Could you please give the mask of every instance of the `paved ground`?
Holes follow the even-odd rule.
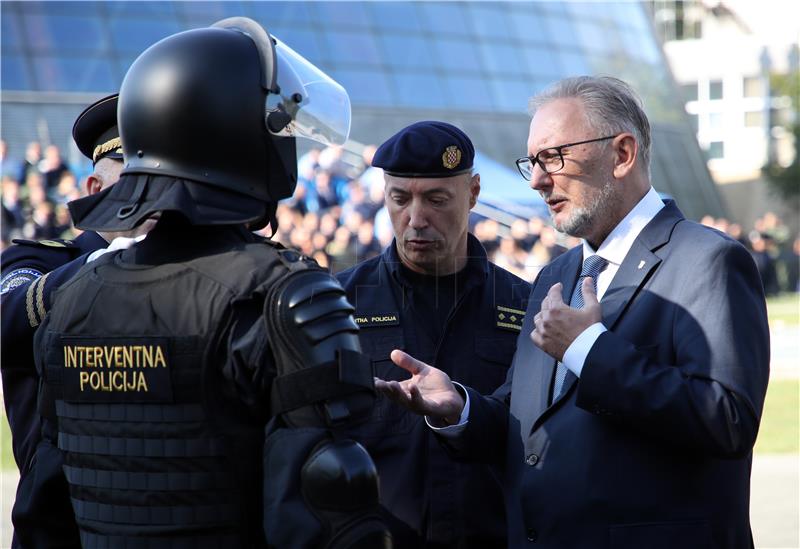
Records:
[[[754,455],[751,482],[751,521],[756,547],[760,549],[800,549],[800,455]]]

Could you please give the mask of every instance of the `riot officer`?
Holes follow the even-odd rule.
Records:
[[[490,393],[503,383],[516,346],[530,286],[521,279],[488,261],[483,245],[468,231],[468,217],[480,193],[480,175],[473,170],[474,148],[468,136],[456,126],[440,121],[421,121],[402,129],[377,148],[372,164],[384,170],[386,205],[396,237],[382,254],[337,275],[355,308],[362,346],[370,356],[380,379],[401,379],[408,374],[393,365],[388,356],[393,349],[402,349],[414,356],[422,356],[459,382],[479,384],[481,392]],[[356,428],[352,435],[368,449],[378,468],[382,499],[397,548],[466,548],[485,549],[505,547],[505,519],[502,493],[493,473],[486,465],[453,463],[421,418],[383,398],[377,401],[370,421]]]
[[[81,543],[87,547],[387,547],[390,538],[377,514],[377,480],[373,463],[362,447],[341,437],[340,431],[367,416],[374,397],[372,371],[360,348],[352,309],[337,281],[311,261],[250,231],[275,223],[276,201],[291,195],[296,183],[295,137],[306,136],[327,144],[344,142],[349,131],[350,102],[344,89],[249,18],[230,18],[209,27],[171,35],[147,49],[132,63],[120,90],[118,121],[126,161],[120,181],[109,189],[69,204],[76,227],[95,230],[129,231],[158,211],[161,218],[145,240],[125,250],[106,254],[86,266],[54,294],[54,307],[36,334],[37,366],[43,378],[39,410],[55,424]]]
[[[5,407],[11,430],[13,452],[21,475],[12,514],[15,531],[13,545],[27,547],[76,545],[78,540],[71,514],[66,484],[61,473],[61,455],[48,443],[41,444],[41,423],[36,412],[36,398],[39,380],[34,367],[32,341],[34,331],[50,307],[50,293],[82,267],[91,253],[101,253],[118,237],[117,246],[148,229],[152,220],[127,233],[85,231],[74,240],[14,240],[15,244],[2,253],[2,337],[3,343],[1,360]],[[86,193],[94,194],[115,183],[122,169],[122,150],[117,125],[117,94],[103,98],[86,108],[75,121],[72,133],[78,149],[93,162],[93,171],[86,179]]]

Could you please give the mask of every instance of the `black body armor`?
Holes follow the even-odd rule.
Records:
[[[336,437],[336,427],[358,421],[369,409],[373,400],[372,377],[361,354],[351,309],[338,283],[314,263],[272,243],[259,241],[223,247],[211,254],[151,267],[121,262],[121,253],[108,254],[85,268],[57,292],[54,309],[37,335],[37,348],[46,350],[36,361],[44,380],[39,405],[44,416],[56,421],[58,446],[65,454],[65,471],[83,547],[385,547],[390,542],[377,516],[377,481],[373,463],[361,446]],[[244,373],[225,371],[226,354],[236,347],[243,316],[255,315],[273,361],[262,385],[277,395],[256,404],[238,394],[236,388],[257,382],[264,374],[255,363],[248,379],[240,379]],[[310,365],[322,388],[295,396],[291,389]]]

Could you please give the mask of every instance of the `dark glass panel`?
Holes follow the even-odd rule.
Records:
[[[517,79],[505,78],[495,78],[490,81],[495,104],[499,110],[521,114],[527,113],[527,109],[528,101],[534,92],[534,88],[529,81]]]
[[[105,52],[108,46],[106,39],[106,34],[99,18],[95,17],[27,14],[23,17],[23,22],[26,42],[34,52],[43,53],[84,52]]]
[[[404,34],[396,34],[384,33],[379,38],[382,48],[382,59],[389,66],[412,68],[423,68],[430,69],[435,66],[431,57],[431,45],[426,38]]]
[[[3,90],[28,90],[32,89],[32,83],[30,78],[28,65],[22,56],[13,54],[4,53],[2,59],[0,75]]]
[[[419,19],[418,9],[415,3],[407,2],[376,2],[368,4],[372,12],[372,20],[375,27],[382,29],[386,29],[407,31],[413,33],[419,33],[422,29]]]
[[[527,67],[518,47],[493,41],[482,43],[479,47],[483,61],[483,65],[489,73],[494,74],[498,73],[516,75],[527,73]]]
[[[342,64],[375,65],[379,65],[381,60],[377,44],[372,34],[367,32],[361,33],[355,33],[351,31],[329,30],[321,34],[323,51],[321,53],[323,57],[335,65]]]
[[[360,2],[321,2],[313,4],[312,13],[318,22],[325,26],[347,26],[368,27],[371,22],[367,14],[364,3]]]
[[[387,75],[382,72],[358,69],[339,68],[331,71],[331,76],[345,88],[350,96],[351,102],[355,105],[390,106],[395,105]]]
[[[2,49],[3,53],[17,51],[23,45],[23,39],[20,35],[20,18],[16,13],[4,8],[0,20],[1,27],[0,29],[1,37],[0,35]]]
[[[495,107],[489,88],[484,78],[465,76],[446,76],[443,78],[445,91],[447,95],[446,99],[452,108],[477,111],[492,111]]]
[[[467,11],[471,17],[473,27],[479,37],[490,39],[507,39],[509,33],[507,29],[511,26],[511,22],[504,11],[505,6],[493,3],[470,3],[466,5]]]
[[[422,24],[429,30],[437,34],[452,34],[467,35],[470,31],[465,14],[464,5],[454,2],[422,2],[418,5],[422,10]]]
[[[111,64],[108,59],[96,56],[86,57],[82,56],[76,57],[34,56],[32,62],[39,90],[46,91],[103,92],[118,89],[119,83],[115,79]]]
[[[481,61],[476,47],[474,41],[467,40],[445,39],[439,39],[434,44],[434,49],[438,57],[436,64],[449,72],[458,72],[479,73],[481,70]]]
[[[392,85],[395,90],[399,105],[424,109],[448,107],[450,103],[444,92],[438,76],[430,72],[398,71],[391,76]]]
[[[140,53],[159,40],[183,30],[174,19],[152,20],[144,20],[128,18],[113,18],[110,23],[113,46],[120,52],[133,52]]]
[[[162,1],[114,1],[105,3],[107,12],[112,15],[123,15],[141,17],[174,17],[176,14],[175,3]]]

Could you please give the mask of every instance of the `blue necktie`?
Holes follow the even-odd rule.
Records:
[[[584,260],[581,272],[573,291],[569,306],[576,309],[582,309],[584,305],[583,295],[581,289],[583,281],[586,277],[592,277],[595,293],[597,290],[597,278],[600,272],[605,268],[607,261],[598,255],[591,255]],[[559,361],[557,365],[553,391],[553,397],[551,402],[555,402],[563,390],[568,373],[574,375]]]

